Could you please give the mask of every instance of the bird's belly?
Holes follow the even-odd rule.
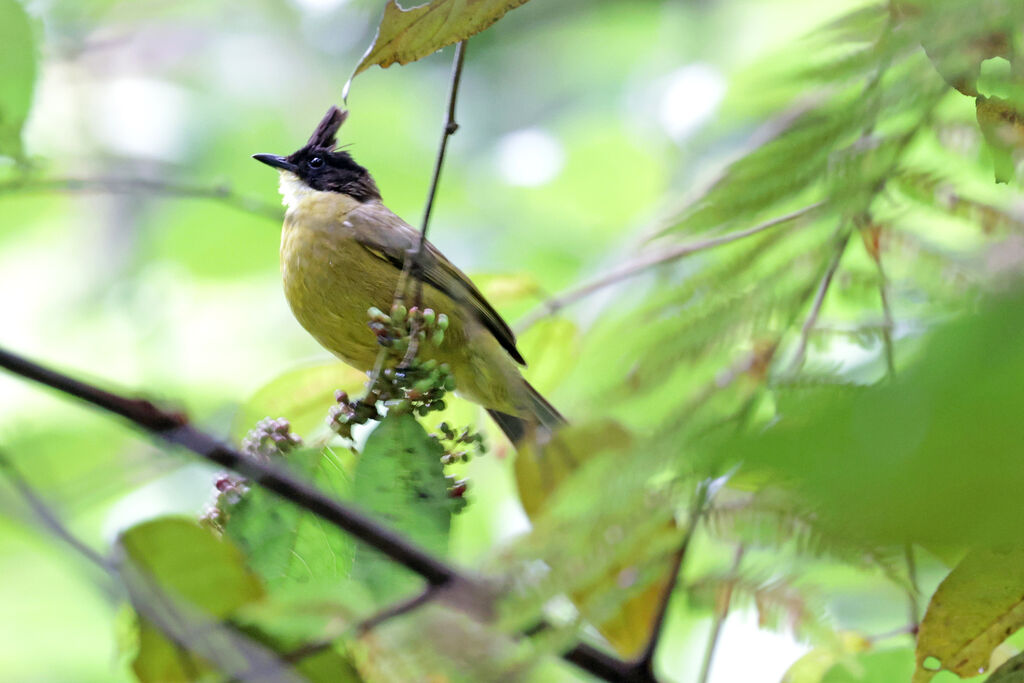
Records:
[[[367,373],[373,368],[380,348],[369,326],[368,308],[374,306],[384,311],[390,310],[400,274],[399,270],[375,256],[348,236],[315,228],[297,227],[293,220],[286,219],[281,243],[281,266],[286,297],[297,320],[324,347],[347,363]],[[458,392],[485,406],[515,415],[519,410],[513,388],[522,385],[517,366],[492,336],[473,320],[466,310],[452,310],[459,305],[429,285],[422,290],[422,305],[450,315],[451,323],[440,348],[427,344],[420,349],[420,356],[447,363],[453,368]]]
[[[286,298],[297,320],[320,344],[349,364],[364,371],[371,370],[376,358],[378,349],[375,336],[369,328],[367,311],[372,305],[388,311],[397,283],[394,272],[351,239],[334,235],[329,238],[311,231],[286,227],[282,237],[281,266]]]

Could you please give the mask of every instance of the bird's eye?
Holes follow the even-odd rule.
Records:
[[[312,157],[307,163],[308,167],[312,169],[318,169],[324,166],[324,160],[320,157]]]

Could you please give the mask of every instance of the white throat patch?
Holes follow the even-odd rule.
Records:
[[[316,191],[303,182],[298,176],[290,171],[284,170],[280,171],[279,189],[284,206],[290,209],[296,208],[302,200],[310,196]]]

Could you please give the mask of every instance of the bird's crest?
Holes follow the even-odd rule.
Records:
[[[309,139],[306,147],[324,149],[332,152],[337,146],[337,132],[348,117],[348,111],[339,109],[332,105],[326,113]]]

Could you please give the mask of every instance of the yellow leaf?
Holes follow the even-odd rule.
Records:
[[[926,683],[942,668],[962,677],[972,677],[984,672],[988,667],[993,650],[1009,636],[1024,624],[1024,549],[1008,551],[972,551],[960,562],[939,586],[932,598],[920,627],[916,651],[917,668],[912,683]]]
[[[515,474],[521,501],[528,515],[532,519],[540,515],[548,501],[560,485],[591,457],[611,451],[629,452],[631,436],[618,424],[610,420],[586,424],[569,425],[558,432],[551,442],[539,448],[524,446],[518,452],[515,463]],[[672,577],[670,573],[671,559],[665,559],[665,571],[636,595],[623,602],[615,615],[599,624],[598,629],[621,656],[631,659],[640,655],[649,640],[665,589]],[[635,568],[622,565],[612,567],[603,578],[570,597],[577,606],[586,605],[592,597],[608,590],[621,590],[622,577],[636,574]],[[585,618],[587,609],[582,609]]]
[[[518,346],[529,364],[524,373],[531,384],[544,394],[548,393],[557,387],[576,365],[580,356],[581,338],[577,326],[571,321],[560,318],[552,318],[537,322],[518,339]]]

